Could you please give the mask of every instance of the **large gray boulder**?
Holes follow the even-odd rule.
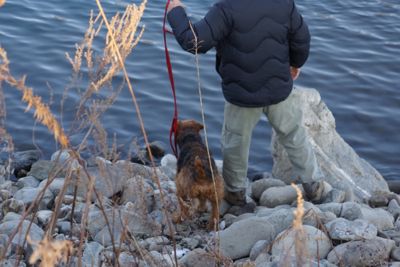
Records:
[[[335,188],[342,190],[347,192],[346,198],[349,200],[364,201],[369,198],[376,191],[389,191],[388,185],[380,173],[367,162],[358,156],[354,150],[350,147],[336,131],[335,119],[326,105],[322,100],[317,90],[301,88],[293,91],[294,103],[303,111],[303,125],[305,125],[309,140],[316,155],[317,161],[321,168],[324,179]],[[283,147],[278,141],[274,132],[272,139],[272,152],[274,163],[272,172],[274,177],[278,177],[289,184],[295,176],[292,172],[292,167],[288,159],[287,153]]]
[[[271,242],[275,236],[275,230],[272,224],[271,224],[264,218],[252,217],[234,223],[226,229],[220,232],[220,247],[222,254],[234,260],[248,256],[249,256],[251,249],[257,241],[262,240],[266,240]]]
[[[266,190],[261,194],[260,201],[259,201],[261,206],[265,206],[271,208],[273,208],[280,205],[291,204],[297,199],[297,193],[295,189],[295,188],[290,185],[286,185],[288,186],[271,187]]]
[[[360,267],[369,266],[386,266],[391,251],[395,245],[395,241],[376,237],[376,238],[367,240],[357,241],[353,241],[342,244],[337,246],[329,253],[327,258],[329,262],[337,265],[344,266]]]
[[[378,229],[372,224],[365,220],[358,219],[354,221],[350,221],[343,218],[338,218],[325,225],[328,231],[331,238],[337,240],[342,240],[347,241],[368,239],[372,239],[377,236]]]
[[[290,257],[295,257],[296,253],[300,252],[300,255],[306,259],[324,259],[328,254],[331,248],[331,244],[330,240],[326,234],[320,230],[312,226],[304,225],[302,230],[292,228],[286,231],[281,232],[277,237],[273,243],[272,250],[272,255],[283,258]]]
[[[385,210],[381,208],[373,209],[366,206],[363,206],[361,209],[362,217],[363,219],[376,226],[378,230],[383,231],[381,230],[386,230],[393,229],[394,227],[394,218],[392,214]]]

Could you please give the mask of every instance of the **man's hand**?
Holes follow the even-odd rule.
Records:
[[[296,80],[298,77],[300,73],[300,68],[290,67],[291,76],[293,80]]]
[[[168,6],[167,12],[169,12],[174,8],[179,6],[183,6],[183,5],[180,0],[171,0]]]

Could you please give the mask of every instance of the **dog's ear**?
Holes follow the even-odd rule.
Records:
[[[181,130],[182,126],[182,121],[181,120],[177,120],[176,123],[175,134],[178,135],[178,132]]]
[[[200,130],[204,129],[204,128],[203,124],[199,123],[200,122],[195,121],[194,125],[196,130],[199,132]]]

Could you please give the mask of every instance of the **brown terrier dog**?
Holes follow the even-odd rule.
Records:
[[[176,139],[179,149],[179,156],[177,164],[176,186],[177,190],[176,194],[179,201],[180,211],[175,217],[175,222],[180,222],[185,219],[191,217],[192,212],[190,212],[192,200],[198,200],[197,204],[192,209],[202,212],[206,211],[206,201],[210,201],[212,208],[211,215],[208,226],[209,230],[217,229],[217,224],[219,213],[216,202],[221,203],[223,197],[224,191],[223,179],[219,174],[213,158],[211,157],[211,162],[212,170],[211,170],[206,147],[203,143],[199,131],[203,129],[203,125],[193,120],[184,120],[178,122],[176,134]],[[213,182],[213,177],[215,182]]]

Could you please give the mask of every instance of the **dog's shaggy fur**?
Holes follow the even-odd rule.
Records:
[[[175,221],[178,222],[191,217],[192,213],[190,210],[196,210],[203,213],[207,209],[206,202],[209,201],[212,207],[210,220],[208,226],[209,230],[217,229],[217,224],[219,213],[217,203],[221,203],[224,191],[223,179],[219,174],[213,158],[211,158],[211,162],[212,170],[211,170],[206,148],[199,133],[202,128],[203,130],[203,125],[193,120],[179,121],[176,134],[176,139],[179,150],[179,154],[177,166],[176,185],[177,189],[176,193],[179,201],[180,211],[175,217]],[[190,206],[196,198],[198,201],[198,205]],[[213,176],[215,181],[214,187]]]

